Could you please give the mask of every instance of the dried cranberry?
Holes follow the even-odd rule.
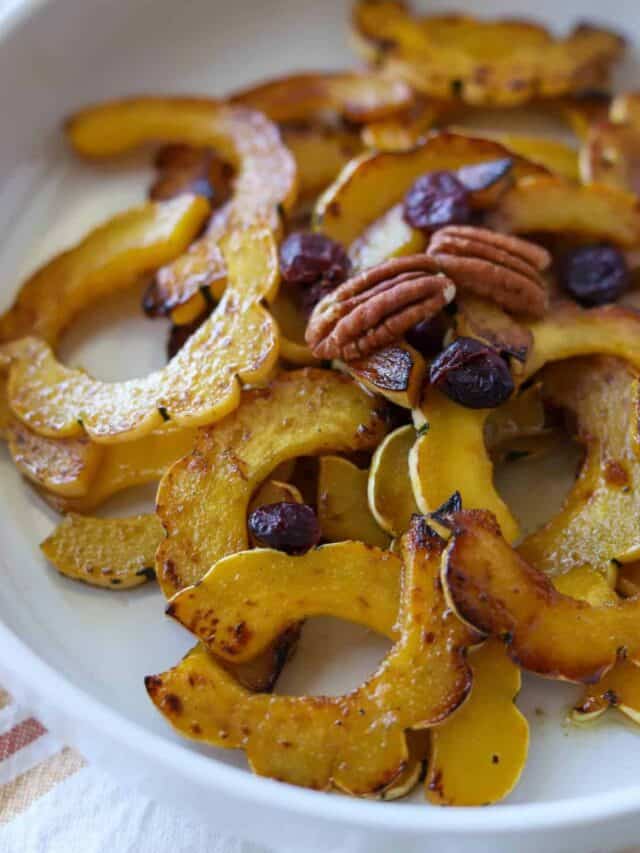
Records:
[[[562,278],[564,287],[577,302],[588,307],[614,302],[623,294],[627,287],[629,278],[627,265],[623,254],[614,245],[598,244],[581,247],[573,251],[565,258]]]
[[[286,283],[299,286],[312,284],[320,280],[334,286],[341,283],[348,277],[351,267],[350,259],[342,245],[319,233],[307,232],[294,232],[287,237],[280,248],[280,268],[283,279]]]
[[[417,229],[430,232],[449,224],[463,224],[469,222],[472,214],[468,190],[453,173],[445,171],[437,171],[423,175],[417,179],[407,193],[404,200],[404,218],[408,224]]]
[[[320,542],[321,533],[317,517],[312,506],[290,502],[279,502],[258,507],[250,514],[248,522],[250,532],[260,544],[279,550],[291,555],[302,555]]]
[[[337,285],[331,284],[325,281],[321,280],[310,285],[302,289],[299,293],[299,299],[298,303],[304,315],[308,318],[317,304],[328,294],[332,292]]]
[[[414,326],[405,333],[405,338],[408,343],[426,357],[432,357],[438,354],[442,350],[444,337],[448,330],[449,324],[446,314],[441,313],[432,318],[421,321]]]
[[[465,337],[457,339],[436,358],[430,368],[430,382],[451,399],[463,406],[474,409],[494,408],[506,401],[514,390],[514,384],[507,363],[496,350],[477,340]]]

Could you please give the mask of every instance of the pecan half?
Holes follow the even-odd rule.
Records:
[[[394,342],[419,321],[435,316],[454,299],[456,291],[454,284],[440,269],[436,261],[426,253],[392,259],[352,277],[318,303],[308,322],[305,338],[315,357],[323,359],[341,358],[344,362],[361,358]]]
[[[551,257],[545,249],[527,240],[478,227],[453,225],[441,229],[434,233],[427,251],[437,263],[438,267],[452,279],[461,292],[467,291],[492,301],[511,313],[527,315],[538,318],[543,316],[547,308],[548,296],[543,273],[551,264]]]

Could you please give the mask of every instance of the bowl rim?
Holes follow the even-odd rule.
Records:
[[[12,630],[0,619],[0,649],[12,648],[11,674],[42,697],[64,717],[81,720],[90,719],[93,727],[105,732],[127,750],[182,776],[209,789],[268,809],[294,813],[299,817],[369,829],[392,831],[400,834],[430,834],[445,833],[452,837],[504,834],[524,830],[538,832],[562,830],[628,817],[640,811],[640,784],[606,792],[534,803],[496,805],[492,808],[458,807],[435,808],[413,803],[380,803],[361,799],[332,796],[257,776],[248,771],[217,760],[215,756],[200,754],[147,729],[80,688],[40,657]],[[31,16],[54,0],[9,0],[0,13],[0,41],[4,40]],[[217,773],[211,774],[212,762]]]
[[[106,733],[128,751],[163,767],[211,790],[271,810],[294,813],[299,817],[360,828],[385,830],[408,835],[445,833],[452,837],[505,834],[517,831],[540,832],[572,828],[630,816],[640,809],[640,785],[577,797],[529,804],[498,805],[492,808],[462,807],[435,808],[413,803],[380,803],[361,799],[332,796],[257,776],[242,768],[231,766],[209,755],[191,751],[178,741],[174,742],[148,729],[84,691],[33,652],[19,636],[0,621],[0,648],[12,648],[11,672],[20,680],[41,696],[60,713],[69,719],[90,720],[93,728]],[[212,762],[217,773],[211,774]]]

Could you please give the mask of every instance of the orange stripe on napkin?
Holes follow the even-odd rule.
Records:
[[[34,741],[42,735],[46,733],[46,729],[34,718],[28,718],[15,726],[0,737],[0,761],[4,761],[19,750],[25,747]]]
[[[0,788],[0,825],[8,823],[60,783],[80,770],[86,763],[82,757],[73,749],[66,747],[59,752],[24,773],[11,782]]]

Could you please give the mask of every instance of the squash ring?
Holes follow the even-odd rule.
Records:
[[[247,548],[246,512],[249,501],[256,488],[282,462],[303,455],[315,455],[325,452],[346,452],[374,448],[387,430],[380,400],[365,393],[351,380],[334,372],[310,368],[281,374],[265,389],[246,392],[239,408],[228,418],[199,432],[193,452],[173,465],[161,480],[157,496],[157,511],[168,535],[157,552],[157,576],[166,596],[171,597],[177,590],[197,582],[221,557]]]
[[[377,672],[359,688],[341,697],[266,697],[248,693],[237,684],[201,645],[172,670],[146,679],[147,690],[156,707],[180,733],[193,739],[223,747],[244,749],[252,769],[258,774],[323,791],[332,785],[360,797],[385,791],[406,769],[410,759],[405,730],[427,728],[444,720],[465,700],[471,685],[471,676],[463,649],[474,641],[475,634],[447,615],[437,579],[443,543],[418,517],[404,541],[404,576],[397,632],[391,628],[390,635],[397,642]],[[225,563],[231,563],[237,576],[241,561],[284,563],[302,573],[306,562],[328,564],[322,553],[364,548],[356,543],[337,543],[301,558],[287,558],[269,551],[235,555],[217,564],[200,586],[193,588],[198,595],[205,584],[214,584],[225,575]],[[360,596],[368,598],[374,576],[364,571],[360,587],[344,559],[334,577],[340,592],[323,603],[321,611],[343,615],[345,604]],[[263,634],[276,636],[281,627],[280,613],[294,603],[278,571],[274,577],[280,607],[266,611],[256,607]],[[253,634],[253,608],[245,608],[241,631],[234,632],[250,638]],[[393,564],[393,555],[363,549],[370,562],[377,553]],[[363,618],[373,618],[372,626],[380,629],[379,619],[370,615],[375,608],[367,608]],[[187,588],[174,599],[173,606],[193,592]],[[225,653],[224,642],[215,644],[218,652]],[[214,600],[205,594],[207,603],[215,607]],[[313,602],[313,590],[309,590],[308,602]],[[236,595],[241,585],[234,584]]]
[[[204,199],[193,196],[184,196],[168,202],[148,203],[119,214],[94,230],[75,247],[60,254],[41,268],[23,283],[12,306],[0,316],[0,437],[8,438],[11,415],[7,397],[9,359],[6,344],[28,335],[38,335],[55,348],[61,333],[80,311],[101,297],[127,288],[145,273],[181,255],[195,237],[208,216],[209,206]]]
[[[84,429],[94,441],[107,443],[129,441],[147,435],[169,418],[178,426],[197,426],[221,418],[240,403],[241,382],[257,384],[269,378],[278,358],[278,335],[275,323],[260,301],[274,299],[278,284],[278,260],[273,234],[265,228],[257,227],[231,234],[224,247],[230,282],[223,298],[211,315],[166,367],[141,379],[112,383],[98,381],[79,370],[70,369],[59,363],[45,342],[35,338],[26,338],[9,347],[12,363],[9,380],[9,401],[13,412],[35,432],[53,437],[78,436]]]
[[[295,164],[292,156],[282,143],[278,129],[263,115],[247,108],[213,100],[177,98],[136,98],[105,103],[82,110],[71,117],[66,126],[67,136],[74,150],[83,157],[102,160],[116,156],[151,141],[177,142],[212,147],[237,168],[234,193],[230,202],[214,214],[205,235],[193,244],[187,253],[161,270],[156,277],[155,294],[159,307],[171,314],[175,323],[189,323],[204,309],[206,302],[201,290],[210,288],[214,298],[219,298],[226,284],[226,270],[219,246],[224,237],[237,229],[264,223],[276,232],[280,227],[279,209],[290,210],[296,198]]]
[[[600,681],[620,659],[640,662],[640,598],[632,598],[596,606],[561,593],[555,587],[551,579],[528,563],[506,542],[494,517],[486,511],[468,510],[452,513],[446,521],[453,534],[442,563],[442,579],[448,599],[462,619],[485,634],[499,637],[505,644],[512,659],[522,667],[545,677],[590,684]]]

